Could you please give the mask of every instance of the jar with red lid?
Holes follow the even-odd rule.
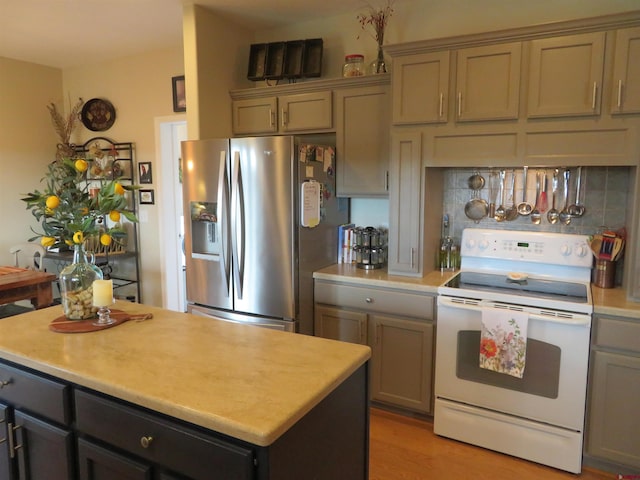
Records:
[[[345,63],[343,67],[343,77],[350,77],[361,76],[365,75],[364,56],[360,54],[345,55]]]

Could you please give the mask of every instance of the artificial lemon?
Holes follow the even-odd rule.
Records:
[[[78,231],[74,233],[73,237],[73,241],[75,244],[79,244],[83,243],[84,239],[84,235],[82,231]]]
[[[55,195],[51,195],[49,196],[48,196],[45,203],[46,203],[46,207],[53,210],[54,209],[58,207],[60,203],[60,198]]]
[[[72,241],[67,239],[66,241],[65,239],[65,244],[69,246],[73,246],[73,242]]]
[[[47,247],[53,246],[55,243],[55,238],[53,237],[43,236],[40,242],[42,246]]]
[[[114,191],[116,194],[123,195],[125,191],[122,185],[121,184],[116,182],[114,185]]]
[[[120,221],[121,213],[116,210],[111,210],[109,214],[109,218],[114,222],[116,222]]]
[[[105,246],[109,246],[111,242],[111,237],[109,234],[105,233],[100,236],[100,243]]]
[[[88,167],[88,163],[83,159],[79,159],[75,161],[75,169],[79,172],[84,172],[86,171]]]

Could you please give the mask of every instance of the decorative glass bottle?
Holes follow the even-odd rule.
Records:
[[[378,46],[376,61],[375,59],[371,64],[371,74],[378,74],[387,73],[386,65],[383,53],[382,45],[381,42]]]
[[[98,309],[93,306],[93,281],[99,279],[103,279],[102,271],[94,264],[95,258],[93,254],[88,254],[85,250],[83,244],[75,244],[74,249],[73,262],[65,267],[61,272],[59,278],[59,284],[64,315],[71,320],[82,320],[95,317]]]

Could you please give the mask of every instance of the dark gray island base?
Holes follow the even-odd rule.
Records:
[[[258,446],[115,398],[16,364],[2,360],[0,364],[0,480],[28,479],[37,480],[151,480],[197,479],[202,480],[304,480],[308,479],[351,480],[368,478],[368,454],[369,420],[367,392],[367,362],[358,369],[269,446]]]

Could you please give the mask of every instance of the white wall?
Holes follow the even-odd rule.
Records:
[[[76,132],[74,139],[75,143],[83,143],[94,136],[103,136],[117,142],[134,142],[136,162],[156,162],[155,118],[173,114],[172,85],[171,77],[184,74],[182,45],[174,48],[108,61],[97,59],[95,64],[63,70],[63,90],[73,98],[81,97],[86,101],[96,97],[106,98],[115,106],[117,120],[109,130],[102,132],[93,132],[81,126]],[[160,245],[163,240],[159,228],[159,216],[163,214],[157,202],[155,205],[142,205],[139,212],[141,221],[139,225],[142,302],[153,305],[162,305],[161,266],[162,262]],[[147,188],[158,189],[161,179],[161,167],[153,164],[153,184],[143,186]],[[155,197],[160,196],[156,190]]]
[[[38,224],[20,199],[27,193],[43,188],[40,181],[46,170],[46,165],[55,159],[56,145],[59,141],[51,122],[50,116],[46,106],[53,101],[61,109],[68,105],[68,97],[62,95],[62,71],[57,69],[0,57],[0,217],[3,226],[0,232],[0,265],[9,265],[14,260],[8,251],[11,245],[25,241],[34,235],[30,228],[37,228]]]

